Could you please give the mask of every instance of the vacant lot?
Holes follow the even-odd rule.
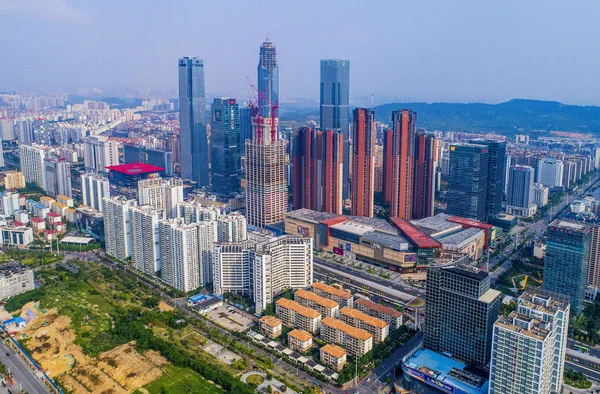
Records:
[[[207,313],[208,318],[229,330],[237,331],[242,332],[250,328],[254,323],[251,319],[243,315],[233,308],[229,309],[227,309],[225,305]]]
[[[203,379],[200,375],[187,369],[169,365],[164,368],[164,373],[162,377],[134,392],[134,394],[179,394],[183,393],[196,394],[220,394],[224,392],[221,389]]]

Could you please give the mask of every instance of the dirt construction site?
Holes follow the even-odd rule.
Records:
[[[135,350],[134,343],[127,343],[100,354],[96,359],[83,355],[82,348],[74,343],[75,335],[73,331],[68,328],[70,321],[69,317],[57,315],[56,310],[51,309],[42,313],[31,303],[24,306],[23,310],[34,310],[36,315],[29,323],[26,329],[19,334],[25,334],[28,338],[27,346],[31,355],[51,377],[59,380],[61,384],[71,392],[76,394],[91,393],[128,393],[159,378],[163,374],[161,367],[169,363],[157,352],[148,351],[142,355]]]

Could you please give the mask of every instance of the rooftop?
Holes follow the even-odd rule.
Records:
[[[479,228],[475,227],[471,227],[457,233],[451,234],[446,236],[435,238],[444,245],[455,246],[459,248],[463,248],[473,241],[477,237],[485,235],[483,230]]]
[[[317,318],[321,314],[313,309],[305,307],[294,301],[285,298],[281,298],[275,302],[280,306],[285,308],[290,309],[303,316],[310,318]]]
[[[333,287],[321,282],[314,282],[311,287],[321,290],[325,292],[339,297],[344,299],[348,299],[352,298],[352,296],[351,292]]]
[[[571,231],[580,232],[585,232],[589,230],[589,225],[580,222],[570,221],[566,220],[556,219],[549,226],[549,228]]]
[[[372,337],[372,334],[371,334],[365,330],[353,327],[338,319],[327,317],[322,320],[322,326],[324,325],[341,331],[348,335],[352,337],[360,340],[365,341]]]
[[[388,326],[388,323],[378,318],[368,315],[363,312],[359,310],[347,307],[343,307],[340,311],[340,315],[341,314],[354,318],[358,319],[362,321],[367,325],[379,328],[384,328]]]
[[[346,351],[342,348],[341,347],[334,344],[328,344],[324,346],[319,350],[334,357],[339,359],[345,355],[346,355]]]
[[[340,215],[334,213],[313,211],[313,210],[303,208],[289,212],[285,213],[287,217],[299,219],[307,221],[311,221],[316,224],[321,221],[340,216]]]
[[[305,331],[301,329],[294,329],[288,333],[288,336],[290,336],[297,339],[302,342],[306,342],[312,338],[312,335]]]
[[[362,305],[370,309],[390,316],[394,318],[398,318],[402,316],[402,313],[392,308],[390,308],[366,299],[361,298],[355,301],[355,305]]]
[[[539,341],[544,341],[551,332],[545,328],[547,324],[530,317],[513,311],[509,316],[500,315],[495,323],[495,326],[511,331],[518,334],[526,336]]]
[[[453,216],[449,218],[448,217],[448,221],[460,224],[464,226],[472,227],[476,227],[487,231],[491,230],[494,226],[484,223],[475,220],[463,218],[458,216]]]
[[[427,234],[434,236],[438,233],[444,233],[455,230],[459,230],[463,227],[457,223],[449,222],[448,219],[452,216],[444,213],[440,213],[440,214],[422,219],[412,220],[411,223]]]
[[[441,248],[441,244],[433,238],[419,229],[414,225],[407,221],[398,217],[389,218],[392,222],[409,241],[419,248]]]
[[[270,327],[276,327],[282,324],[281,320],[273,316],[264,316],[259,319],[260,324],[264,324]]]
[[[164,171],[165,168],[148,164],[140,163],[131,163],[127,164],[124,164],[112,166],[107,166],[106,169],[128,175],[132,175],[152,173]]]
[[[312,301],[317,304],[323,307],[328,308],[335,308],[339,304],[329,299],[321,296],[320,296],[312,292],[300,289],[295,292],[294,297],[298,297]]]
[[[27,266],[15,261],[4,263],[5,264],[0,264],[0,277],[11,277],[12,275],[21,274],[30,270]]]

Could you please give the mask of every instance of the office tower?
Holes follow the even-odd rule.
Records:
[[[217,219],[217,240],[220,242],[240,242],[246,240],[247,236],[247,230],[246,232],[247,223],[246,218],[242,215],[238,213],[233,213],[228,215],[222,216]]]
[[[257,116],[253,120],[253,138],[246,141],[246,177],[247,181],[246,190],[246,214],[249,225],[256,227],[266,227],[282,222],[288,206],[288,195],[287,182],[288,162],[286,154],[287,141],[279,138],[277,131],[278,118],[265,118]]]
[[[417,132],[415,140],[414,158],[415,162],[414,167],[413,194],[413,219],[418,219],[433,216],[434,212],[434,207],[436,187],[437,151],[437,140],[432,133]]]
[[[551,158],[546,158],[538,161],[537,174],[537,183],[542,184],[551,188],[552,187],[562,186],[563,175],[564,167],[562,160]]]
[[[550,291],[566,295],[570,297],[571,310],[576,314],[580,313],[583,303],[588,273],[588,263],[590,255],[591,226],[583,223],[557,219],[548,226],[547,233],[546,254],[544,260],[543,288]]]
[[[84,205],[89,206],[101,212],[102,212],[103,206],[102,201],[104,197],[110,197],[110,187],[109,180],[103,176],[91,173],[81,174],[81,191],[83,203]]]
[[[353,216],[360,216],[373,217],[374,183],[375,145],[376,130],[374,112],[368,109],[358,108],[353,111],[353,129],[352,148],[353,156],[351,193],[352,197],[352,209],[351,211]]]
[[[534,202],[533,200],[534,174],[534,169],[529,166],[516,165],[510,167],[509,178],[509,184],[507,196],[507,205],[511,205],[513,206],[527,208],[531,207]]]
[[[17,189],[25,188],[26,186],[25,178],[22,172],[13,171],[5,173],[4,178],[4,185],[6,190]]]
[[[62,195],[72,197],[71,174],[70,163],[63,159],[55,157],[46,157],[44,160],[44,176],[45,184],[44,191],[50,196],[55,197],[58,195]]]
[[[125,164],[136,163],[142,163],[157,166],[165,169],[164,171],[165,175],[173,175],[173,165],[172,152],[164,150],[146,148],[128,144],[123,144],[123,156]]]
[[[188,224],[193,223],[204,221],[215,221],[220,215],[220,211],[218,207],[212,206],[202,206],[200,202],[194,201],[183,201],[176,204],[177,216],[184,219],[184,223]]]
[[[214,258],[213,289],[215,293],[221,295],[225,293],[234,293],[242,296],[249,297],[253,295],[252,278],[253,280],[252,270],[255,258],[254,243],[250,241],[247,240],[239,242],[218,242],[214,244]]]
[[[489,184],[488,180],[489,168],[488,148],[482,145],[468,144],[454,144],[450,146],[450,163],[448,179],[447,204],[447,213],[465,218],[474,219],[482,222],[486,220],[487,204],[486,205]]]
[[[549,188],[543,185],[535,183],[533,191],[534,199],[534,203],[538,206],[536,207],[540,208],[544,206],[547,205],[548,201],[549,193]]]
[[[506,181],[506,142],[502,141],[498,141],[481,139],[470,140],[470,143],[487,146],[488,150],[488,181],[486,203],[487,204],[485,221],[489,220],[502,211],[502,203],[504,199],[504,193]]]
[[[159,227],[159,221],[163,219],[164,211],[156,209],[148,205],[132,208],[130,211],[132,232],[131,230],[132,240],[132,244],[131,263],[133,267],[147,274],[152,275],[161,270],[160,238]]]
[[[569,304],[558,296],[525,292],[518,298],[516,310],[508,316],[501,316],[494,325],[494,329],[490,375],[490,394],[546,394],[562,392],[564,367],[570,310]]]
[[[291,152],[293,167],[292,181],[293,185],[293,203],[294,209],[305,208],[323,212],[342,213],[342,186],[343,134],[330,130],[323,132],[314,130],[304,126],[293,133]]]
[[[161,261],[161,278],[169,285],[186,292],[196,289],[202,285],[200,270],[198,246],[198,233],[196,224],[185,224],[182,218],[175,219],[164,219],[159,222]]]
[[[240,146],[241,150],[240,151],[241,155],[245,155],[245,148],[246,140],[252,139],[252,108],[245,106],[239,108],[240,126]]]
[[[47,152],[43,147],[36,145],[20,145],[20,169],[24,176],[27,183],[31,183],[42,189],[45,187],[45,179],[44,162]]]
[[[180,138],[180,160],[181,178],[198,182],[198,187],[209,186],[209,153],[207,132],[204,71],[203,60],[196,57],[185,57],[178,60],[179,70]]]
[[[241,155],[240,142],[240,118],[238,105],[235,99],[222,98],[220,99],[215,99],[211,107],[211,156],[212,188],[214,192],[228,195],[238,193],[240,189]]]
[[[260,48],[258,70],[258,93],[259,91],[258,103],[261,117],[268,117],[277,118],[277,111],[273,112],[273,106],[278,105],[279,97],[279,68],[277,62],[276,49],[273,43],[267,38]]]
[[[350,74],[350,64],[349,60],[329,59],[320,61],[320,129],[337,131],[343,134],[343,175],[342,198],[346,199],[350,197],[350,153],[349,130],[349,96]]]
[[[386,200],[390,205],[390,217],[400,217],[406,220],[411,220],[413,211],[413,181],[415,172],[414,165],[414,154],[416,130],[415,126],[416,122],[416,113],[410,110],[392,111],[392,130],[384,133],[384,159],[386,167],[384,167],[384,175],[386,195]]]
[[[497,319],[501,293],[490,288],[490,278],[487,272],[471,267],[448,264],[431,264],[427,269],[427,279],[424,336],[424,343],[425,347],[438,353],[449,353],[455,358],[466,363],[476,363],[483,366],[487,364],[491,353],[492,331],[494,323]]]
[[[183,201],[183,184],[181,179],[177,178],[171,178],[165,179],[158,177],[138,181],[138,201],[140,205],[149,205],[155,208],[164,210],[166,217],[171,218],[178,216],[177,204]]]
[[[124,260],[131,256],[132,231],[131,220],[131,209],[137,206],[136,200],[128,200],[121,195],[116,197],[104,197],[102,201],[103,206],[102,210],[104,218],[105,249],[107,255],[111,256],[118,259]]]
[[[254,279],[254,299],[257,313],[261,314],[268,304],[273,302],[273,297],[286,289],[299,289],[308,287],[313,281],[313,267],[312,238],[308,238],[289,235],[285,235],[278,237],[271,237],[255,246]]]
[[[118,153],[119,141],[111,140],[104,136],[97,135],[95,136],[89,136],[84,138],[84,165],[86,169],[101,172],[108,172],[105,167],[119,165],[119,151]]]

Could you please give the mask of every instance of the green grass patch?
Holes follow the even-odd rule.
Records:
[[[262,376],[257,374],[253,375],[251,375],[247,377],[246,382],[249,384],[255,384],[258,386],[262,384],[265,380],[266,379]]]
[[[205,380],[198,374],[188,369],[169,365],[163,368],[164,374],[158,379],[143,387],[151,394],[178,394],[182,393],[201,394],[219,394],[224,392],[216,386]],[[141,394],[141,390],[137,390],[134,394]]]
[[[586,376],[582,373],[567,367],[564,372],[564,380],[567,385],[580,389],[588,389],[592,386],[592,382],[588,380]]]

